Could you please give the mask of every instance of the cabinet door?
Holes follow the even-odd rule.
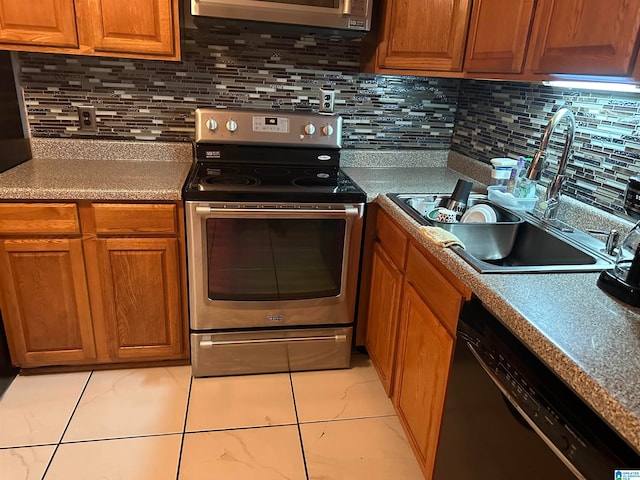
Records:
[[[81,240],[77,239],[31,239],[27,240],[5,240],[0,242],[0,283],[4,286],[2,312],[13,362],[22,367],[33,367],[49,365],[88,363],[95,359],[95,348]]]
[[[383,68],[400,69],[454,71],[461,71],[471,4],[471,0],[441,0],[436,2],[431,0],[387,0],[383,7],[384,24],[382,37],[378,49],[378,66]]]
[[[120,238],[114,239],[97,240],[98,269],[100,276],[102,300],[102,312],[108,352],[112,360],[138,360],[182,358],[183,354],[182,339],[183,319],[180,299],[181,275],[178,258],[178,239],[142,239]]]
[[[403,279],[403,275],[378,243],[374,248],[372,263],[371,284],[369,302],[366,345],[367,351],[377,370],[386,392],[390,395],[392,386],[393,365],[394,363],[401,290]]]
[[[0,43],[22,44],[61,47],[78,47],[78,40],[74,4],[74,0],[30,0],[25,2],[17,0],[0,0]]]
[[[536,0],[475,0],[473,8],[467,46],[467,56],[465,62],[465,71],[472,72],[520,73],[523,69],[528,37],[533,18],[533,10]]]
[[[630,74],[638,42],[638,34],[640,26],[640,0],[539,0],[531,38],[533,48],[530,52],[528,61],[534,73],[556,73],[624,76]]]
[[[91,26],[92,42],[96,52],[131,53],[158,55],[177,56],[178,51],[177,40],[179,36],[177,18],[177,0],[82,0],[89,3],[85,9],[88,16],[87,23]]]
[[[395,390],[394,403],[426,478],[431,478],[435,458],[449,369],[454,345],[453,339],[411,285],[407,281],[404,288],[401,327],[401,339],[398,350],[398,367]]]

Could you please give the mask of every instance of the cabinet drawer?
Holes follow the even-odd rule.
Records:
[[[77,208],[74,203],[0,203],[0,235],[7,234],[24,234],[28,235],[43,234],[78,234],[80,230]]]
[[[92,209],[94,214],[96,233],[105,235],[116,234],[173,234],[177,232],[176,204],[93,204]]]
[[[408,239],[402,230],[385,214],[381,209],[378,213],[376,225],[376,235],[381,244],[384,246],[385,250],[400,269],[404,271]]]
[[[419,252],[415,246],[410,245],[408,253],[406,276],[409,281],[449,332],[455,336],[458,318],[464,297],[436,268],[427,258]]]

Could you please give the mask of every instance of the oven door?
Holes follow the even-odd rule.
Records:
[[[234,204],[214,202],[186,202],[188,254],[190,321],[192,330],[204,330],[261,327],[350,324],[353,319],[362,227],[363,204]]]

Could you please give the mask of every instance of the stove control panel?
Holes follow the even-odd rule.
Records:
[[[341,148],[342,119],[339,115],[308,112],[289,112],[277,110],[267,111],[240,110],[230,109],[210,109],[200,108],[195,110],[196,134],[196,143],[207,143],[261,145],[307,147]]]

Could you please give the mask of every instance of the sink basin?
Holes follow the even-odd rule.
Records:
[[[500,254],[487,256],[483,254],[488,240],[486,229],[503,227],[501,223],[491,224],[453,224],[466,229],[463,242],[467,248],[453,247],[451,248],[480,273],[518,273],[591,272],[601,271],[613,267],[615,259],[604,252],[604,243],[578,230],[565,226],[558,227],[541,220],[529,213],[518,211],[516,216],[522,219],[516,223],[513,240],[509,245],[508,250],[502,249]],[[413,206],[413,198],[423,198],[430,194],[389,194],[387,196],[418,222],[424,225],[435,225],[436,223],[422,215]],[[497,210],[503,208],[486,200],[479,200],[476,194],[474,201],[482,201],[488,203]],[[453,229],[448,228],[452,233],[457,234]],[[435,196],[445,198],[445,194]]]

